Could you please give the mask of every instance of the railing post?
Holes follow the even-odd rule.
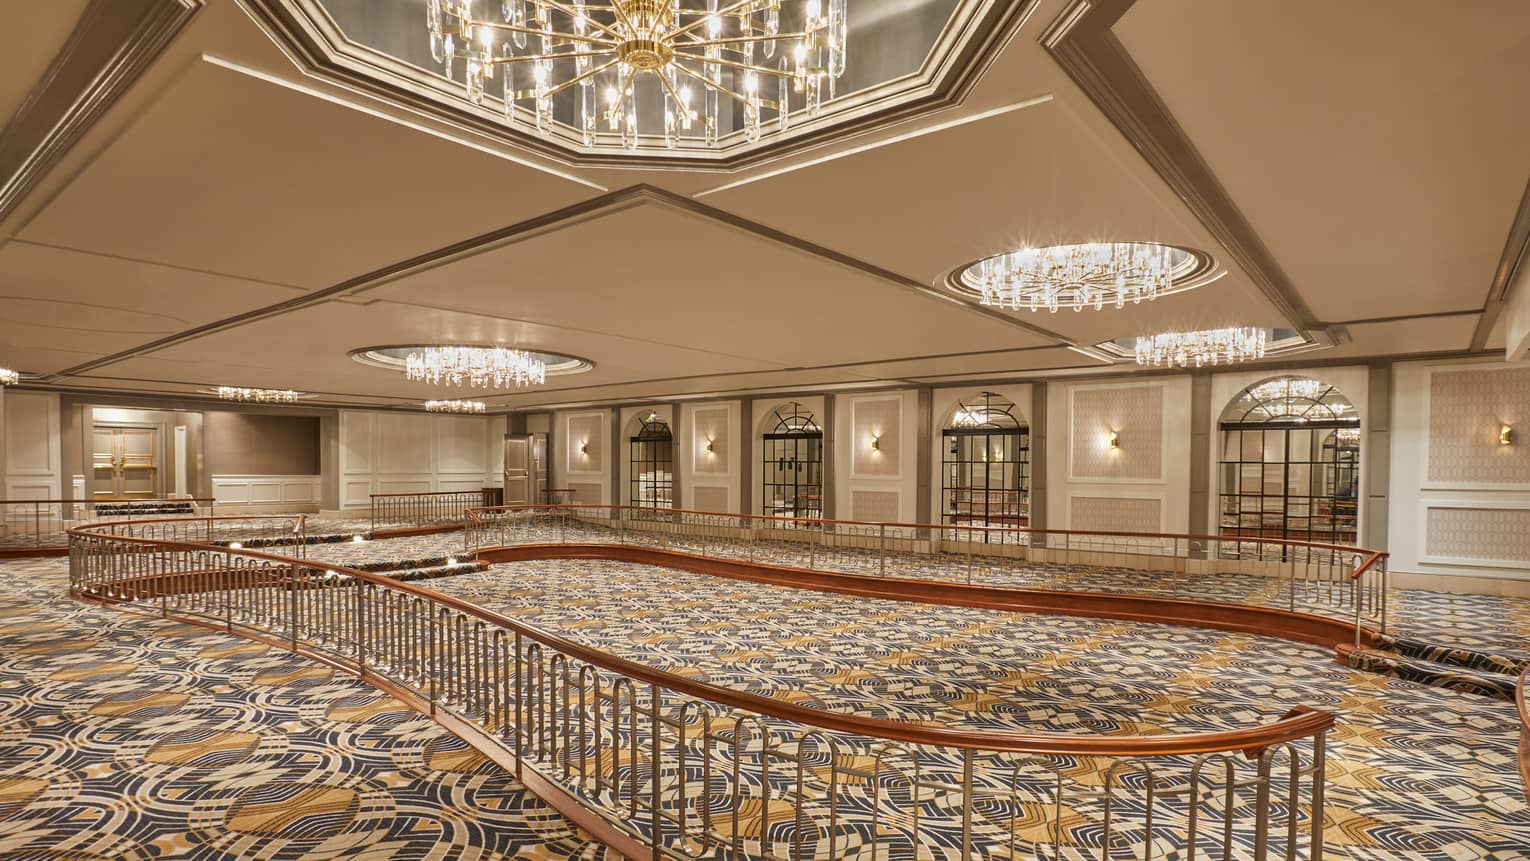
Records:
[[[886,577],[886,524],[884,523],[879,525],[879,576]]]
[[[1253,858],[1262,859],[1267,858],[1269,821],[1269,812],[1271,792],[1272,769],[1271,764],[1273,749],[1267,748],[1259,753],[1257,760],[1257,770],[1255,804],[1254,845]],[[1297,812],[1293,810],[1288,813],[1294,817]],[[1233,812],[1229,810],[1227,814],[1230,818]]]
[[[1310,857],[1311,861],[1322,861],[1324,850],[1324,834],[1326,814],[1325,806],[1326,770],[1326,730],[1321,730],[1313,738],[1313,764],[1311,772],[1312,785],[1310,819],[1312,823]],[[1295,816],[1295,811],[1291,811],[1291,815]]]
[[[288,583],[290,596],[289,601],[290,625],[290,643],[293,651],[297,651],[298,637],[298,600],[297,577],[297,565],[288,565],[289,572]]]
[[[40,525],[41,503],[34,503],[34,544],[38,547],[42,547],[42,539],[40,529]]]
[[[662,793],[660,780],[662,747],[661,725],[661,690],[657,683],[650,683],[651,715],[650,789],[650,822],[652,845],[651,852],[653,861],[661,861],[662,832],[663,820],[661,814]],[[685,744],[685,728],[682,722],[679,731],[681,746]],[[686,800],[682,797],[679,801],[682,810]],[[635,784],[633,795],[637,796]]]
[[[973,785],[974,779],[974,751],[970,748],[964,748],[962,752],[961,803],[961,829],[960,858],[966,859],[972,857],[972,815],[974,795]],[[913,803],[918,804],[917,797]],[[917,855],[917,845],[915,851]]]
[[[366,618],[365,583],[358,580],[352,579],[352,583],[356,593],[356,626],[355,630],[357,671],[360,677],[366,677],[366,647],[367,637]]]

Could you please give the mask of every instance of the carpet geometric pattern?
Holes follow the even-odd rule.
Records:
[[[371,859],[375,858],[602,859],[608,851],[455,736],[369,685],[294,654],[208,629],[80,603],[68,598],[65,559],[0,562],[0,585],[9,599],[0,612],[0,859]]]
[[[548,560],[493,566],[489,571],[432,581],[430,588],[480,604],[577,641],[675,672],[792,701],[906,721],[923,720],[974,728],[1112,734],[1227,729],[1275,720],[1291,706],[1306,705],[1335,712],[1340,722],[1329,738],[1328,857],[1409,861],[1503,861],[1530,858],[1530,813],[1515,768],[1516,717],[1509,704],[1350,670],[1337,664],[1329,650],[1280,640],[1175,627],[1001,612],[836,596],[610,561]]]

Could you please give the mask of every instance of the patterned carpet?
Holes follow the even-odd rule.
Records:
[[[434,581],[430,587],[497,609],[574,639],[670,670],[793,701],[905,720],[931,720],[973,727],[1115,734],[1222,729],[1273,720],[1294,704],[1337,712],[1341,720],[1330,740],[1329,854],[1336,858],[1399,861],[1504,861],[1530,858],[1530,814],[1514,766],[1517,721],[1510,705],[1341,668],[1328,650],[1269,639],[1179,628],[846,598],[615,562],[546,561],[495,566],[491,571]]]
[[[371,686],[289,653],[204,629],[81,604],[66,597],[65,560],[29,560],[0,563],[0,586],[10,599],[0,613],[0,858],[11,859],[423,859],[601,859],[607,851],[461,741]]]

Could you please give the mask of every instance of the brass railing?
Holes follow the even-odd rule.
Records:
[[[826,572],[1035,589],[1112,592],[1268,606],[1342,619],[1353,624],[1355,646],[1361,646],[1366,630],[1387,630],[1387,553],[1350,546],[1283,540],[1172,534],[1036,529],[1017,526],[964,526],[786,518],[618,506],[566,505],[558,506],[502,506],[467,510],[463,538],[469,553],[486,547],[544,543],[642,545],[708,556]]]
[[[1530,800],[1530,665],[1521,672],[1516,689],[1516,703],[1520,726],[1518,749],[1518,761],[1522,784],[1527,800]]]
[[[216,500],[211,498],[178,498],[174,499],[78,499],[0,500],[0,550],[21,549],[66,548],[68,544],[67,530],[76,524],[99,520],[177,515],[215,515]]]
[[[595,650],[457,598],[361,571],[264,553],[150,536],[146,524],[92,524],[71,531],[70,592],[83,599],[124,605],[272,641],[334,663],[410,696],[475,742],[501,750],[518,776],[550,782],[654,858],[877,859],[1116,858],[1321,859],[1323,851],[1326,734],[1334,722],[1328,713],[1298,708],[1262,726],[1214,732],[1136,736],[1078,736],[982,731],[892,721],[816,709],[698,681]]]
[[[492,505],[498,494],[496,488],[471,491],[451,491],[443,492],[370,494],[372,531],[387,529],[408,529],[461,524],[464,510],[474,507]]]

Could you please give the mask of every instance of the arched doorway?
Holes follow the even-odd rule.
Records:
[[[673,479],[674,445],[670,425],[653,412],[637,417],[638,426],[629,438],[629,499],[632,506],[667,510],[673,507]]]
[[[1015,403],[997,394],[985,391],[960,402],[949,417],[942,431],[942,524],[977,526],[1025,526],[1029,524],[1030,447],[1028,425],[1014,415]]]
[[[1280,377],[1250,386],[1231,401],[1221,416],[1219,526],[1222,537],[1276,539],[1352,545],[1358,542],[1358,498],[1361,449],[1360,418],[1352,402],[1332,385],[1312,378]]]
[[[761,482],[763,511],[766,515],[779,517],[818,518],[822,516],[823,454],[823,432],[812,413],[801,403],[791,402],[777,408],[767,420],[762,438]]]

